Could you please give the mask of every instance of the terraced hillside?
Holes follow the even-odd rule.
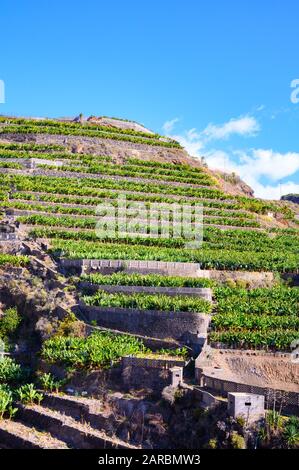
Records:
[[[77,316],[60,318],[48,328],[53,334],[43,332],[39,345],[45,362],[51,365],[81,368],[106,369],[127,355],[150,359],[187,362],[196,359],[196,375],[186,369],[186,379],[191,387],[200,383],[213,393],[213,387],[208,379],[219,362],[218,354],[233,349],[236,356],[248,350],[271,357],[272,364],[257,383],[229,363],[221,362],[223,374],[219,379],[250,386],[254,382],[256,386],[299,394],[299,365],[293,362],[292,349],[299,338],[299,292],[297,286],[299,259],[299,230],[294,211],[283,201],[265,201],[243,194],[239,180],[210,170],[201,162],[189,157],[177,142],[153,133],[114,126],[109,119],[104,126],[92,121],[86,123],[52,120],[38,120],[0,117],[0,201],[3,220],[15,228],[13,236],[2,236],[0,266],[3,273],[18,273],[37,269],[36,263],[42,263],[45,271],[63,279],[58,291],[68,292],[69,307]],[[180,221],[169,208],[171,204],[187,210],[191,228],[195,230],[199,205],[203,208],[203,239],[201,245],[191,248],[188,243],[190,235],[181,230]],[[14,293],[6,303],[7,285],[3,282],[1,300],[6,308],[13,302]],[[105,232],[100,238],[97,230],[99,221],[106,214]],[[148,219],[149,209],[154,211],[156,225],[149,227]],[[272,366],[281,372],[279,384],[271,372]],[[117,229],[107,229],[117,215]],[[80,323],[80,333],[66,324]],[[119,349],[112,349],[110,334],[116,343]],[[23,410],[21,414],[28,421],[30,413]],[[98,339],[97,335],[108,335],[108,340]],[[40,323],[36,314],[33,330]],[[165,228],[165,221],[170,222],[170,227]]]

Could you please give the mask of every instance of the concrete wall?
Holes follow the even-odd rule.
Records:
[[[275,405],[277,409],[281,408],[285,413],[294,414],[299,414],[299,393],[273,389],[265,387],[252,386],[247,384],[220,379],[197,371],[197,380],[199,380],[202,386],[217,392],[226,398],[230,392],[237,393],[235,392],[263,395],[265,399],[265,407],[270,410]]]
[[[191,312],[170,312],[152,311],[132,309],[90,307],[81,302],[80,307],[83,313],[89,321],[96,321],[99,326],[145,336],[163,339],[171,338],[184,341],[184,338],[188,338],[192,335],[203,335],[207,333],[207,329],[212,317],[208,315]]]
[[[99,272],[105,274],[111,274],[120,271],[127,273],[154,274],[157,274],[173,276],[194,277],[201,277],[200,265],[195,263],[178,263],[172,262],[150,261],[118,260],[98,260],[60,259],[60,268],[65,272],[72,270],[79,272],[89,273],[92,272]]]
[[[228,393],[228,412],[233,418],[242,417],[248,422],[252,422],[257,421],[265,417],[265,396],[261,395],[246,393]]]

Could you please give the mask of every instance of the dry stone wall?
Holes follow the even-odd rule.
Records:
[[[118,330],[134,334],[163,339],[172,338],[176,340],[182,340],[193,335],[206,335],[211,318],[209,315],[192,312],[173,312],[155,311],[131,309],[95,307],[88,306],[80,301],[80,309],[90,322],[96,321],[99,326]]]
[[[185,361],[174,360],[142,358],[130,357],[124,357],[122,360],[122,378],[124,386],[126,390],[135,389],[142,389],[146,388],[156,395],[160,394],[165,387],[171,385],[172,381],[172,373],[171,369],[175,367],[185,367]]]

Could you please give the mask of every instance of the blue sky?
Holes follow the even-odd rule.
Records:
[[[8,114],[57,117],[77,115],[78,113],[127,117],[143,123],[154,130],[176,136],[192,154],[205,157],[211,166],[238,172],[256,191],[259,197],[279,198],[281,193],[299,192],[299,144],[298,139],[299,105],[291,102],[291,82],[299,77],[298,45],[299,27],[299,3],[295,0],[225,0],[171,0],[143,2],[133,0],[108,2],[100,0],[72,1],[11,1],[1,0],[1,36],[0,77],[5,83],[5,103],[0,105],[0,114]]]

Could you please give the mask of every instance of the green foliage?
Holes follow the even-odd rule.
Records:
[[[291,423],[288,423],[285,427],[283,434],[283,437],[287,447],[292,449],[293,448],[298,448],[299,446],[299,426]]]
[[[8,308],[0,318],[0,338],[4,339],[5,340],[9,339],[15,332],[19,325],[21,321],[21,317],[18,313],[16,308],[10,308],[9,310]]]
[[[254,331],[245,329],[239,330],[228,329],[227,331],[219,331],[210,333],[209,338],[211,342],[216,342],[225,343],[231,347],[245,349],[272,349],[280,351],[290,351],[291,344],[294,340],[299,339],[299,332],[295,330],[278,329],[268,330],[260,330]]]
[[[175,141],[166,141],[160,140],[155,134],[153,137],[149,134],[109,127],[89,125],[81,125],[77,123],[68,123],[56,122],[47,120],[41,121],[23,120],[19,119],[9,120],[5,119],[13,125],[8,125],[1,129],[0,133],[27,134],[74,135],[96,137],[104,139],[111,139],[156,146],[174,148],[181,148],[180,144]]]
[[[279,315],[297,315],[299,310],[299,290],[295,288],[276,287],[271,289],[262,288],[249,290],[243,289],[232,289],[219,287],[215,289],[214,294],[217,301],[217,311],[220,313],[256,314]]]
[[[185,347],[181,348],[171,349],[162,349],[158,351],[155,353],[158,357],[159,355],[163,356],[180,358],[184,360],[185,360],[188,358],[189,354],[188,349]]]
[[[180,287],[203,288],[215,287],[215,282],[212,280],[204,278],[189,278],[165,276],[156,274],[142,275],[137,273],[131,274],[127,274],[122,272],[118,272],[111,275],[104,275],[99,273],[82,275],[80,280],[96,285],[107,285],[130,286],[160,287]]]
[[[137,178],[154,179],[164,181],[173,181],[177,182],[207,186],[211,186],[215,184],[209,175],[201,170],[195,174],[185,169],[158,170],[155,168],[145,168],[141,166],[125,164],[126,165],[108,164],[101,164],[93,162],[83,165],[64,165],[59,168],[59,171],[73,172],[78,173],[104,174],[109,175],[123,176]],[[47,169],[52,169],[53,165],[40,165],[40,167]]]
[[[0,160],[0,168],[5,169],[14,169],[21,170],[23,168],[20,164],[12,162],[1,162]]]
[[[17,395],[22,404],[27,405],[32,405],[35,403],[40,404],[43,398],[43,395],[37,391],[34,385],[35,384],[29,383],[31,384],[26,384],[21,386],[16,392]]]
[[[55,337],[48,340],[44,343],[42,350],[42,356],[44,360],[51,364],[59,363],[67,366],[79,368],[109,368],[113,363],[117,363],[123,356],[130,355],[136,355],[139,353],[144,353],[146,350],[142,342],[133,337],[124,335],[114,335],[110,333],[102,332],[96,332],[86,338],[66,337]]]
[[[246,446],[244,437],[240,435],[235,431],[233,431],[230,436],[232,448],[235,449],[246,449]]]
[[[212,250],[207,249],[197,250],[188,250],[172,248],[149,247],[138,245],[133,245],[127,246],[122,244],[97,242],[86,242],[54,239],[51,252],[55,255],[62,256],[73,259],[125,259],[188,262],[200,263],[203,269],[233,270],[252,271],[263,271],[296,272],[298,268],[299,260],[299,254],[276,252],[269,252],[267,257],[264,253],[250,252],[241,252],[225,250]]]
[[[29,263],[29,258],[26,256],[19,256],[15,255],[5,254],[0,253],[0,266],[9,265],[16,267],[23,266],[24,266]]]
[[[12,397],[12,393],[8,390],[0,386],[0,420],[4,418],[4,415],[8,413],[11,417],[14,413],[12,406],[13,399]]]
[[[4,357],[3,359],[0,359],[0,384],[5,384],[14,385],[19,383],[24,380],[28,373],[26,369],[23,368],[12,359],[8,357]]]
[[[156,294],[150,294],[138,293],[129,295],[120,293],[112,294],[102,291],[98,291],[97,293],[91,296],[84,296],[83,299],[86,304],[90,306],[105,307],[116,307],[133,309],[166,311],[181,312],[190,312],[211,313],[213,304],[201,298],[197,298],[180,296],[171,296]]]
[[[50,392],[54,392],[58,393],[65,382],[56,380],[55,379],[50,373],[45,373],[41,375],[39,379],[42,387],[44,391]]]
[[[297,288],[277,287],[270,289],[254,289],[250,290],[234,288],[236,289],[217,287],[213,293],[217,302],[217,310],[218,314],[213,317],[212,326],[214,331],[210,335],[210,340],[227,344],[232,347],[253,348],[267,348],[282,350],[290,350],[290,346],[293,340],[299,339],[299,292]]]
[[[0,143],[0,153],[2,156],[2,152],[6,150],[15,151],[25,151],[26,153],[31,152],[46,151],[44,152],[51,151],[64,151],[66,147],[54,144],[46,144],[24,143],[17,143],[13,142],[11,143]]]

